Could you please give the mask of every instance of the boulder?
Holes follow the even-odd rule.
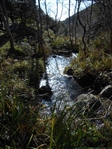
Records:
[[[84,74],[81,76],[77,78],[78,77],[74,77],[74,78],[80,86],[86,89],[92,88],[90,89],[94,91],[92,92],[97,95],[99,95],[102,90],[102,88],[108,85],[109,84],[109,80],[111,80],[111,76],[108,76],[110,75],[106,72],[104,73],[100,73],[95,72],[91,73],[88,73]]]
[[[77,82],[80,86],[84,88],[84,87],[88,87],[92,85],[94,82],[96,78],[96,75],[88,73],[84,75],[83,75],[79,78],[75,78]]]
[[[77,111],[80,111],[81,113],[82,114],[89,117],[95,117],[96,115],[96,113],[100,108],[102,104],[101,103],[97,96],[96,96],[92,94],[82,94],[77,97],[76,107]]]
[[[49,85],[45,86],[42,86],[42,87],[38,89],[38,91],[40,95],[41,96],[45,98],[47,100],[52,100],[50,98],[52,95],[53,94]]]
[[[112,100],[112,85],[109,85],[103,88],[103,89],[100,93],[100,97]]]
[[[69,68],[66,72],[67,75],[73,75],[73,69]]]

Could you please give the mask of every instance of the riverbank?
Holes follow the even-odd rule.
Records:
[[[58,107],[56,106],[57,100],[51,110],[53,112],[47,117],[45,113],[41,111],[47,111],[45,105],[40,103],[40,97],[36,94],[35,89],[31,86],[27,85],[28,81],[29,63],[26,56],[24,60],[22,59],[16,59],[10,58],[4,60],[5,52],[4,55],[1,59],[1,64],[0,79],[1,77],[0,104],[1,109],[0,114],[1,125],[0,134],[0,142],[3,142],[0,145],[1,148],[7,147],[14,148],[26,148],[44,146],[41,148],[60,148],[58,149],[65,148],[69,148],[73,149],[77,147],[112,147],[111,140],[111,100],[108,99],[101,103],[99,98],[91,94],[91,90],[86,94],[78,96],[76,101],[69,101],[70,104],[67,104],[67,101],[64,102],[65,106],[60,107],[61,103]],[[59,96],[60,102],[63,103],[62,97]]]
[[[43,60],[41,57],[32,57],[34,48],[33,50],[25,41],[20,45],[16,45],[16,51],[15,55],[10,56],[6,58],[7,53],[9,49],[9,44],[7,43],[1,48],[0,67],[0,77],[1,81],[0,88],[0,129],[0,142],[2,142],[0,145],[1,148],[14,148],[27,149],[31,147],[36,148],[38,147],[54,149],[70,148],[73,149],[79,147],[111,147],[111,131],[112,131],[111,127],[112,105],[111,101],[108,96],[108,98],[100,97],[99,95],[103,90],[101,82],[106,86],[112,84],[106,84],[109,82],[111,83],[111,71],[100,71],[100,73],[87,73],[87,67],[84,68],[87,64],[84,59],[79,59],[80,63],[76,63],[76,57],[72,59],[75,65],[72,66],[76,72],[81,69],[80,78],[78,73],[74,73],[72,68],[69,73],[74,77],[64,77],[62,68],[60,69],[60,64],[63,64],[63,68],[65,66],[66,58],[63,59],[62,56],[55,56],[57,55],[51,57],[52,61],[50,64],[50,71],[52,71],[53,75],[48,72],[47,73],[55,82],[51,85],[58,88],[54,92],[58,99],[53,102],[52,106],[47,105],[47,106],[51,113],[47,113],[46,108],[46,102],[42,103],[43,95],[39,96],[38,87],[44,71]],[[88,81],[89,84],[92,77],[92,85],[82,87],[86,89],[86,93],[75,96],[76,87],[74,84],[74,79],[81,85],[85,85]],[[101,87],[97,94],[93,94],[93,90],[92,86],[95,87],[94,82],[98,80]],[[59,73],[63,75],[61,82],[57,73]],[[84,72],[79,66],[84,63],[83,67]],[[63,91],[68,87],[68,93]],[[53,67],[53,61],[57,62]],[[60,59],[58,64],[56,59]],[[52,76],[57,74],[56,78]],[[99,78],[102,76],[103,81]],[[46,61],[46,65],[50,61]],[[111,66],[109,62],[107,66]],[[72,94],[72,98],[68,96]],[[63,93],[64,96],[59,96]],[[56,70],[53,70],[55,66]],[[68,57],[69,61],[71,59]],[[73,92],[71,93],[71,88]],[[70,63],[66,63],[68,65]],[[65,97],[65,101],[63,97]]]
[[[88,56],[87,57],[81,53],[79,53],[78,57],[75,58],[68,67],[65,68],[64,72],[69,75],[72,76],[73,76],[74,80],[85,90],[85,93],[81,94],[82,95],[77,96],[76,105],[76,109],[81,112],[80,115],[80,116],[84,115],[87,118],[93,121],[93,123],[100,129],[101,127],[101,129],[105,127],[105,121],[107,121],[110,123],[112,107],[112,65],[111,67],[112,61],[112,57],[110,54],[104,53],[103,49],[101,52],[95,50],[95,51],[89,51]],[[101,57],[99,57],[99,53]]]

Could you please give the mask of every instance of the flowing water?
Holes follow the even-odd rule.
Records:
[[[72,54],[73,55],[69,57],[59,56],[57,55],[56,57],[50,56],[47,60],[47,67],[48,81],[53,93],[53,94],[51,97],[51,102],[49,99],[49,101],[43,98],[42,103],[42,107],[43,107],[40,111],[42,115],[47,116],[48,116],[52,113],[52,109],[54,112],[59,113],[60,113],[60,110],[63,110],[65,106],[70,107],[74,106],[77,102],[76,97],[77,99],[77,96],[83,93],[84,93],[84,91],[75,81],[72,77],[72,76],[65,75],[63,72],[65,67],[69,65],[71,61],[76,55]],[[105,125],[102,122],[102,121],[96,119],[97,121],[92,123],[96,123],[97,127],[100,128]],[[46,81],[44,76],[44,74],[40,84],[40,87],[46,85]],[[99,114],[103,112],[102,110],[99,110]],[[54,105],[56,107],[53,109]],[[54,110],[55,108],[55,111]]]
[[[70,57],[60,56],[56,55],[55,57],[51,56],[47,59],[47,63],[46,70],[47,68],[48,81],[53,93],[52,98],[51,96],[51,101],[46,101],[44,98],[42,101],[47,108],[45,111],[46,114],[46,110],[49,114],[49,111],[51,107],[55,102],[56,104],[59,108],[63,108],[65,105],[69,104],[69,105],[73,104],[77,96],[82,92],[81,88],[75,81],[72,77],[72,76],[65,75],[63,72],[65,67],[68,66],[73,58],[77,56],[74,54],[73,53]],[[46,85],[46,81],[44,76],[44,74],[40,84],[40,87]]]

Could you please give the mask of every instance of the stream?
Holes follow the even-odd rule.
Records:
[[[46,64],[48,78],[49,86],[51,87],[53,94],[50,100],[45,100],[47,99],[42,98],[42,105],[40,109],[40,113],[44,116],[48,116],[55,112],[56,113],[60,114],[60,111],[65,110],[67,110],[64,108],[74,107],[78,100],[77,96],[86,92],[81,88],[77,83],[72,76],[65,75],[63,72],[65,67],[69,65],[73,58],[78,57],[74,54],[73,54],[69,57],[55,55],[57,56],[53,57],[55,56],[50,56],[47,60],[47,66]],[[90,107],[90,111],[94,111],[98,117],[100,116],[101,118],[102,113],[104,113],[105,108],[100,105],[99,101],[96,100],[95,103],[93,102],[93,108],[95,104],[96,103],[97,103],[97,107],[99,103],[99,108],[93,109],[91,110],[92,107]],[[102,123],[102,119],[95,120],[97,121],[90,121],[97,125],[97,128],[102,128],[104,125],[104,123]],[[45,75],[44,73],[42,80],[41,78],[40,87],[46,85]],[[80,110],[85,113],[84,107],[85,108],[85,102],[79,103],[81,105],[77,106],[82,109]],[[94,97],[92,100],[94,101]],[[95,116],[93,115],[92,115],[93,117]]]
[[[43,105],[44,103],[45,111],[42,112],[44,112],[48,115],[51,110],[52,105],[56,104],[57,108],[59,109],[63,109],[65,105],[72,105],[74,103],[77,96],[82,93],[82,89],[81,88],[75,81],[72,77],[73,76],[70,76],[63,74],[64,68],[69,65],[71,61],[77,55],[73,54],[69,57],[55,55],[57,56],[53,57],[55,56],[50,56],[47,60],[47,64],[46,68],[48,77],[49,86],[51,87],[53,94],[51,97],[51,100],[45,100],[43,97],[42,102]],[[40,87],[46,85],[45,75],[44,73],[42,80],[41,78]]]

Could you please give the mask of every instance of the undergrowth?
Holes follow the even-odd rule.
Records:
[[[38,71],[36,71],[36,60],[28,59],[21,54],[19,55],[23,57],[20,59],[10,57],[6,59],[5,57],[7,49],[6,47],[2,47],[1,51],[0,64],[0,126],[0,149],[62,149],[97,148],[102,148],[106,147],[111,148],[112,146],[111,138],[112,138],[112,122],[111,111],[109,115],[108,120],[103,117],[93,118],[89,118],[83,115],[82,109],[77,111],[77,101],[71,106],[66,106],[62,109],[60,109],[57,113],[55,105],[52,108],[51,114],[47,116],[42,114],[41,111],[44,110],[44,106],[39,103],[39,98],[37,94],[35,94],[35,90],[34,86],[30,86],[29,82],[29,78],[37,74],[44,69],[43,67],[42,59],[39,59],[38,64]],[[101,71],[107,70],[112,68],[112,57],[108,54],[101,50],[94,49],[96,50],[88,50],[87,55],[84,54],[83,51],[80,51],[78,57],[73,60],[70,67],[73,69],[76,74],[92,71]],[[52,44],[53,47],[57,46],[58,38]],[[62,38],[58,44],[60,47],[60,44],[65,41]],[[24,53],[22,50],[17,48],[17,51]],[[96,123],[100,121],[103,124]]]
[[[92,119],[86,118],[83,114],[80,118],[78,113],[82,112],[80,111],[76,111],[76,109],[77,103],[70,107],[66,106],[59,113],[55,113],[55,107],[51,114],[52,115],[46,116],[42,115],[40,111],[43,109],[43,106],[38,103],[39,104],[24,104],[23,99],[19,100],[16,96],[12,98],[8,97],[3,96],[2,92],[7,92],[2,89],[0,95],[0,140],[1,144],[0,145],[1,148],[10,149],[14,148],[15,149],[28,149],[32,148],[34,149],[38,148],[43,149],[67,149],[82,148],[95,147],[99,148],[106,147],[110,147],[112,146],[111,141],[112,134],[111,119],[107,121],[106,122],[104,118],[100,118],[104,125],[98,127],[97,122],[96,124],[97,119],[91,118]]]
[[[110,48],[109,44],[106,39],[105,41],[105,39],[103,34],[102,36],[98,38],[93,41],[92,42],[91,47],[90,47],[85,51],[80,49],[78,54],[77,58],[74,58],[71,63],[71,65],[65,68],[65,73],[66,73],[68,69],[72,69],[73,71],[73,75],[77,76],[81,76],[86,73],[98,72],[109,71],[112,69],[112,56],[109,50],[110,50]]]

